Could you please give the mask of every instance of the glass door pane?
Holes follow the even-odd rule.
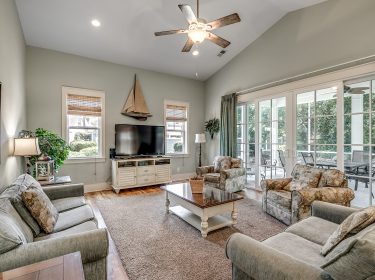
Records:
[[[371,90],[373,85],[371,80],[353,83],[347,82],[344,87],[344,156],[345,160],[344,164],[345,172],[348,178],[349,183],[349,187],[353,189],[355,193],[355,198],[352,202],[353,206],[365,207],[371,204],[372,198],[372,185],[374,176],[373,168],[374,170],[373,162],[375,147],[372,143],[375,142],[371,130],[375,108],[370,103],[374,90]]]

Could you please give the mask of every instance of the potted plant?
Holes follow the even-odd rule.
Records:
[[[37,128],[35,132],[35,137],[38,137],[39,147],[42,154],[50,157],[54,162],[54,168],[56,172],[59,169],[67,158],[69,154],[70,148],[66,141],[59,136],[55,133],[42,128]],[[30,158],[30,163],[35,166],[35,162],[38,160],[39,156],[34,156]]]
[[[209,133],[211,137],[212,140],[214,136],[214,135],[219,132],[220,128],[220,122],[218,118],[214,118],[205,122],[205,131]]]

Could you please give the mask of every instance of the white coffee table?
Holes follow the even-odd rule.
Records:
[[[193,194],[189,183],[167,185],[162,187],[166,192],[166,210],[168,214],[170,211],[194,227],[200,230],[202,237],[207,237],[208,232],[236,224],[237,220],[237,212],[236,203],[244,197],[237,194],[227,192],[211,187],[205,186],[202,194]],[[231,213],[231,219],[222,215],[228,213]],[[176,206],[170,207],[171,203]]]

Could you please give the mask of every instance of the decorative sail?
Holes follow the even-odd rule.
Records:
[[[141,89],[140,84],[135,75],[134,82],[134,84],[130,92],[121,112],[124,115],[135,118],[136,119],[144,121],[148,119],[147,118],[152,116],[149,111],[147,106],[143,95]]]

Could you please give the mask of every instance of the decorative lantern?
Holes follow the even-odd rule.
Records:
[[[54,160],[39,160],[35,162],[36,178],[39,181],[50,181],[54,180]]]

